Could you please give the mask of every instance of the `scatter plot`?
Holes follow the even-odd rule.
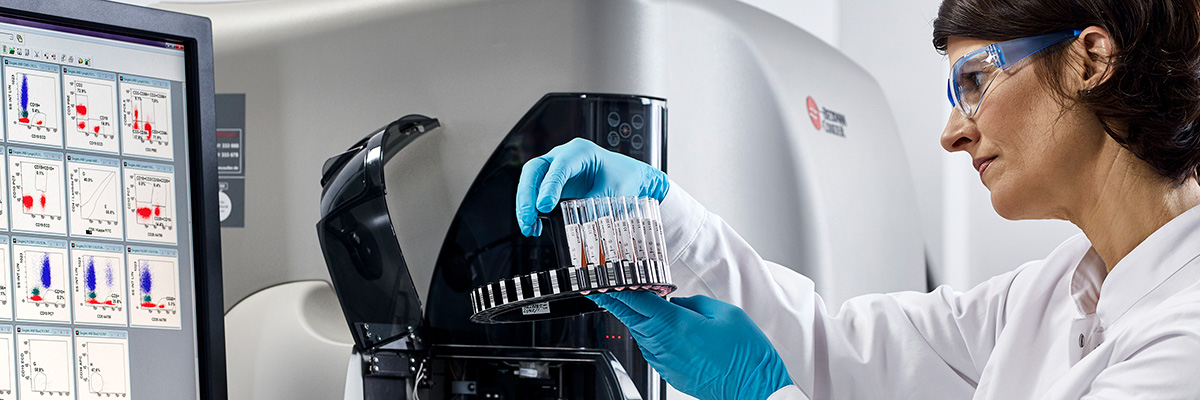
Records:
[[[116,244],[72,242],[71,253],[75,285],[73,297],[74,301],[74,321],[79,323],[125,325],[127,322],[125,284],[125,266],[122,245]]]
[[[66,235],[66,219],[64,213],[65,204],[62,154],[33,150],[9,148],[8,167],[12,204],[12,229],[16,230]]]
[[[177,253],[173,250],[143,248],[145,249],[132,248],[127,255],[129,265],[130,325],[180,328],[178,264]]]
[[[9,243],[7,236],[0,236],[0,240],[5,241],[0,246],[0,319],[8,320],[13,318],[11,285],[10,281],[12,274]]]
[[[85,329],[76,329],[75,348],[77,363],[77,383],[79,399],[101,399],[126,398],[130,396],[128,341],[126,332]]]
[[[75,386],[73,370],[70,328],[60,328],[17,326],[19,384],[21,400],[54,400],[74,398]]]
[[[0,400],[16,400],[15,390],[16,386],[16,371],[13,367],[16,363],[14,355],[14,348],[15,336],[13,326],[0,326]]]
[[[67,147],[114,153],[120,152],[117,136],[117,111],[116,74],[71,67],[64,67],[63,72],[63,96],[65,100],[66,126],[65,134]]]
[[[171,144],[173,140],[171,114],[171,104],[169,84],[165,82],[151,79],[127,76],[120,76],[120,103],[122,119],[122,145],[124,154],[165,159],[173,159]]]
[[[62,147],[62,134],[60,130],[61,112],[60,79],[55,65],[22,60],[6,59],[4,65],[7,131],[9,141]]]
[[[125,216],[126,239],[167,243],[176,243],[174,175],[170,166],[126,161],[125,174]]]
[[[118,160],[90,156],[68,155],[67,169],[68,173],[69,211],[71,222],[70,233],[74,236],[86,236],[113,239],[123,239],[120,172]]]
[[[21,296],[16,299],[16,318],[22,320],[70,322],[70,312],[67,307],[70,301],[69,280],[67,269],[65,242],[54,240],[26,238],[15,238],[13,248],[15,259],[15,283],[14,294]]]

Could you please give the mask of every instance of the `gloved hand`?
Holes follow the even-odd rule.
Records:
[[[516,193],[516,214],[521,232],[527,236],[538,236],[541,232],[541,226],[537,219],[538,212],[549,213],[562,197],[575,198],[611,196],[647,196],[660,201],[666,196],[669,184],[665,173],[647,164],[624,155],[608,151],[585,139],[577,138],[567,143],[556,147],[544,155],[530,160],[523,167]]]
[[[764,400],[779,389],[792,384],[783,362],[765,335],[741,308],[706,296],[675,298],[668,301],[650,292],[636,291],[589,295],[588,297],[614,315],[628,327],[647,361],[671,385],[685,393],[703,400]]]

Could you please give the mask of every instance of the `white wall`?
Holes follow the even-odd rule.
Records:
[[[803,28],[827,43],[836,46],[839,40],[839,19],[838,12],[839,0],[741,0],[741,1],[773,14]]]
[[[886,95],[905,145],[904,149],[912,172],[927,244],[927,255],[931,266],[942,266],[943,232],[941,225],[943,207],[941,174],[944,152],[937,143],[950,109],[944,97],[944,83],[948,68],[944,57],[935,52],[931,44],[931,24],[941,0],[878,1],[864,0],[840,0],[839,48],[874,76]],[[933,282],[945,282],[945,273],[938,267],[928,271]]]

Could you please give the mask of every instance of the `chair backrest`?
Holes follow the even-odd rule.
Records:
[[[287,399],[334,399],[343,397],[347,366],[353,343],[332,288],[325,281],[299,281],[272,286],[249,296],[233,307],[225,316],[227,361],[229,396],[231,400],[247,399],[264,400]]]

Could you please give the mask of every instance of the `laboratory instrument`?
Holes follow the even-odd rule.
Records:
[[[424,335],[454,341],[456,350],[495,355],[496,364],[473,363],[465,379],[463,358],[457,358],[447,383],[440,360],[426,366],[434,386],[417,394],[423,399],[457,396],[454,389],[475,382],[475,399],[500,393],[527,360],[518,350],[566,346],[593,354],[624,354],[632,342],[617,330],[590,330],[572,321],[598,319],[603,313],[528,323],[482,325],[471,322],[470,291],[483,284],[534,272],[533,268],[482,268],[504,258],[539,266],[553,264],[548,239],[500,240],[521,235],[513,217],[513,187],[520,164],[580,135],[606,148],[611,137],[620,151],[657,167],[737,230],[766,259],[812,278],[818,291],[831,306],[859,294],[926,289],[924,246],[911,177],[887,97],[869,74],[842,53],[796,26],[747,4],[731,0],[386,0],[366,2],[291,1],[283,2],[163,3],[163,7],[213,18],[218,91],[247,95],[246,227],[223,229],[227,266],[226,305],[252,315],[290,315],[298,322],[284,325],[273,319],[245,320],[229,344],[271,353],[230,352],[230,385],[258,399],[361,397],[372,364],[352,352],[355,342],[335,295],[278,297],[272,289],[296,281],[330,281],[313,225],[319,216],[320,162],[402,115],[417,113],[437,118],[442,126],[413,141],[386,166],[388,210],[420,303],[422,321],[442,329]],[[624,94],[654,104],[661,98],[664,125],[657,143],[635,127],[660,125],[630,110],[566,107],[566,97],[545,98],[548,93]],[[622,366],[632,379],[648,383],[632,391],[645,400],[660,395],[663,388],[635,358]],[[300,357],[277,342],[306,335],[306,354],[345,354],[343,359]],[[563,380],[564,392],[587,384]],[[492,345],[513,348],[509,353],[489,353]],[[693,295],[681,287],[672,296]]]
[[[660,99],[627,95],[578,93],[552,93],[544,96],[501,142],[474,183],[451,228],[433,272],[438,278],[425,296],[421,296],[397,233],[406,228],[391,219],[388,192],[405,190],[404,186],[389,188],[385,165],[429,137],[436,137],[450,121],[413,114],[380,128],[324,163],[322,174],[321,218],[316,227],[333,284],[363,366],[363,397],[372,399],[393,397],[398,393],[437,398],[454,397],[457,372],[489,375],[472,382],[478,393],[501,398],[642,398],[641,393],[661,393],[660,383],[631,342],[627,329],[607,313],[576,314],[600,309],[579,293],[579,278],[589,279],[589,289],[600,290],[600,277],[582,270],[601,266],[601,235],[597,230],[599,218],[595,198],[568,202],[569,214],[579,227],[586,226],[591,232],[576,231],[578,257],[589,264],[560,268],[555,236],[526,237],[519,232],[512,212],[516,189],[515,180],[527,159],[580,136],[591,141],[602,136],[596,109],[644,121],[627,140],[605,143],[608,150],[621,151],[652,166],[661,165],[666,103]],[[491,290],[514,289],[517,282],[499,279],[557,272],[564,278],[573,275],[577,286],[571,293],[551,293],[555,306],[508,302],[507,294],[497,293],[490,301],[456,287],[494,276]],[[491,306],[516,307],[571,307],[586,305],[590,309],[559,315],[566,318],[541,323],[507,324],[502,328],[471,323],[472,304],[487,300]],[[629,263],[639,275],[638,290],[654,290],[664,295],[672,288],[652,240],[642,240],[636,261]],[[658,237],[650,199],[626,198],[622,203],[642,239]],[[500,309],[483,312],[480,321],[504,320],[509,314]],[[506,204],[508,212],[496,213],[496,204]],[[624,337],[624,341],[602,341],[601,334],[610,338]]]

